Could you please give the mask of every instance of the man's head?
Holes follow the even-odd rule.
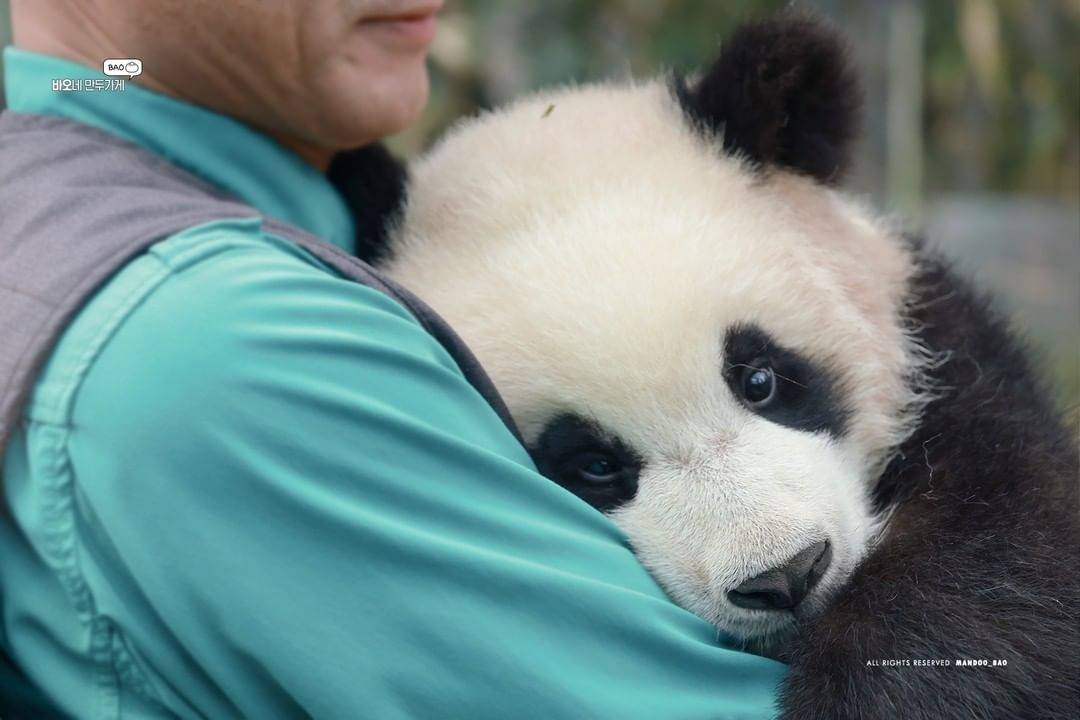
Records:
[[[81,3],[45,3],[34,0],[12,0],[15,43],[29,50],[55,54],[97,67],[106,57],[137,57],[145,61],[141,84],[238,118],[287,144],[313,163],[324,164],[333,150],[355,147],[403,129],[417,117],[427,98],[426,49],[434,34],[434,15],[443,0],[92,0]]]

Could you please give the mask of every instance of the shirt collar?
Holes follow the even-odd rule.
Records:
[[[355,247],[353,222],[342,198],[322,174],[276,141],[231,118],[124,81],[123,90],[53,90],[53,80],[100,80],[107,76],[97,70],[63,59],[7,46],[3,56],[7,108],[17,112],[56,115],[104,130],[145,148],[234,195],[263,213],[302,228],[350,252]]]

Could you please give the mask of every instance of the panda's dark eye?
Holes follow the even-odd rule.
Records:
[[[601,453],[584,453],[574,460],[574,469],[580,480],[586,483],[596,485],[605,485],[614,483],[619,480],[622,470],[622,466],[614,457]]]
[[[776,396],[776,377],[771,367],[767,366],[758,367],[748,366],[743,369],[741,379],[741,388],[744,399],[754,408],[763,408],[772,402]]]
[[[781,345],[761,328],[754,325],[736,325],[727,330],[724,337],[722,376],[733,397],[745,407],[765,420],[790,428],[811,433],[826,432],[837,438],[846,434],[850,412],[839,386],[839,380],[828,364]]]
[[[529,449],[541,473],[601,511],[610,511],[633,499],[637,492],[639,479],[644,463],[641,456],[615,434],[602,428],[597,422],[574,414],[567,413],[553,417]]]

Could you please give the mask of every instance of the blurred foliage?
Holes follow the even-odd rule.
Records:
[[[921,57],[911,59],[921,67],[922,146],[920,194],[970,190],[1050,194],[1075,202],[1080,185],[1080,0],[961,0],[957,2],[905,2],[901,0],[822,0],[797,4],[834,19],[851,37],[868,85],[868,130],[862,165],[881,168],[881,174],[862,169],[859,184],[885,196],[883,90],[899,69],[886,64],[890,16],[898,5],[912,5],[919,11],[924,32]],[[399,150],[416,151],[460,115],[489,107],[525,91],[554,84],[654,74],[668,68],[691,69],[713,58],[721,41],[740,21],[765,15],[792,4],[781,0],[736,0],[720,3],[709,0],[549,0],[543,3],[509,3],[492,0],[450,0],[441,15],[442,26],[432,52],[433,100],[421,124],[395,141]]]
[[[968,0],[946,3],[926,2],[927,59],[925,82],[930,189],[992,188],[1004,192],[1056,193],[1074,200],[1080,189],[1078,127],[1080,107],[1080,3],[1021,0]]]

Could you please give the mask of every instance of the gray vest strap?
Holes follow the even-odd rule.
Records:
[[[258,211],[224,194],[155,155],[88,126],[55,117],[4,112],[0,114],[0,380],[0,458],[18,422],[32,384],[65,327],[80,307],[107,279],[154,242],[195,225],[225,218],[261,216]],[[454,358],[464,374],[520,441],[520,435],[493,384],[463,342],[431,308],[365,263],[299,229],[270,218],[263,218],[266,230],[299,245],[345,277],[385,293],[406,307]]]

